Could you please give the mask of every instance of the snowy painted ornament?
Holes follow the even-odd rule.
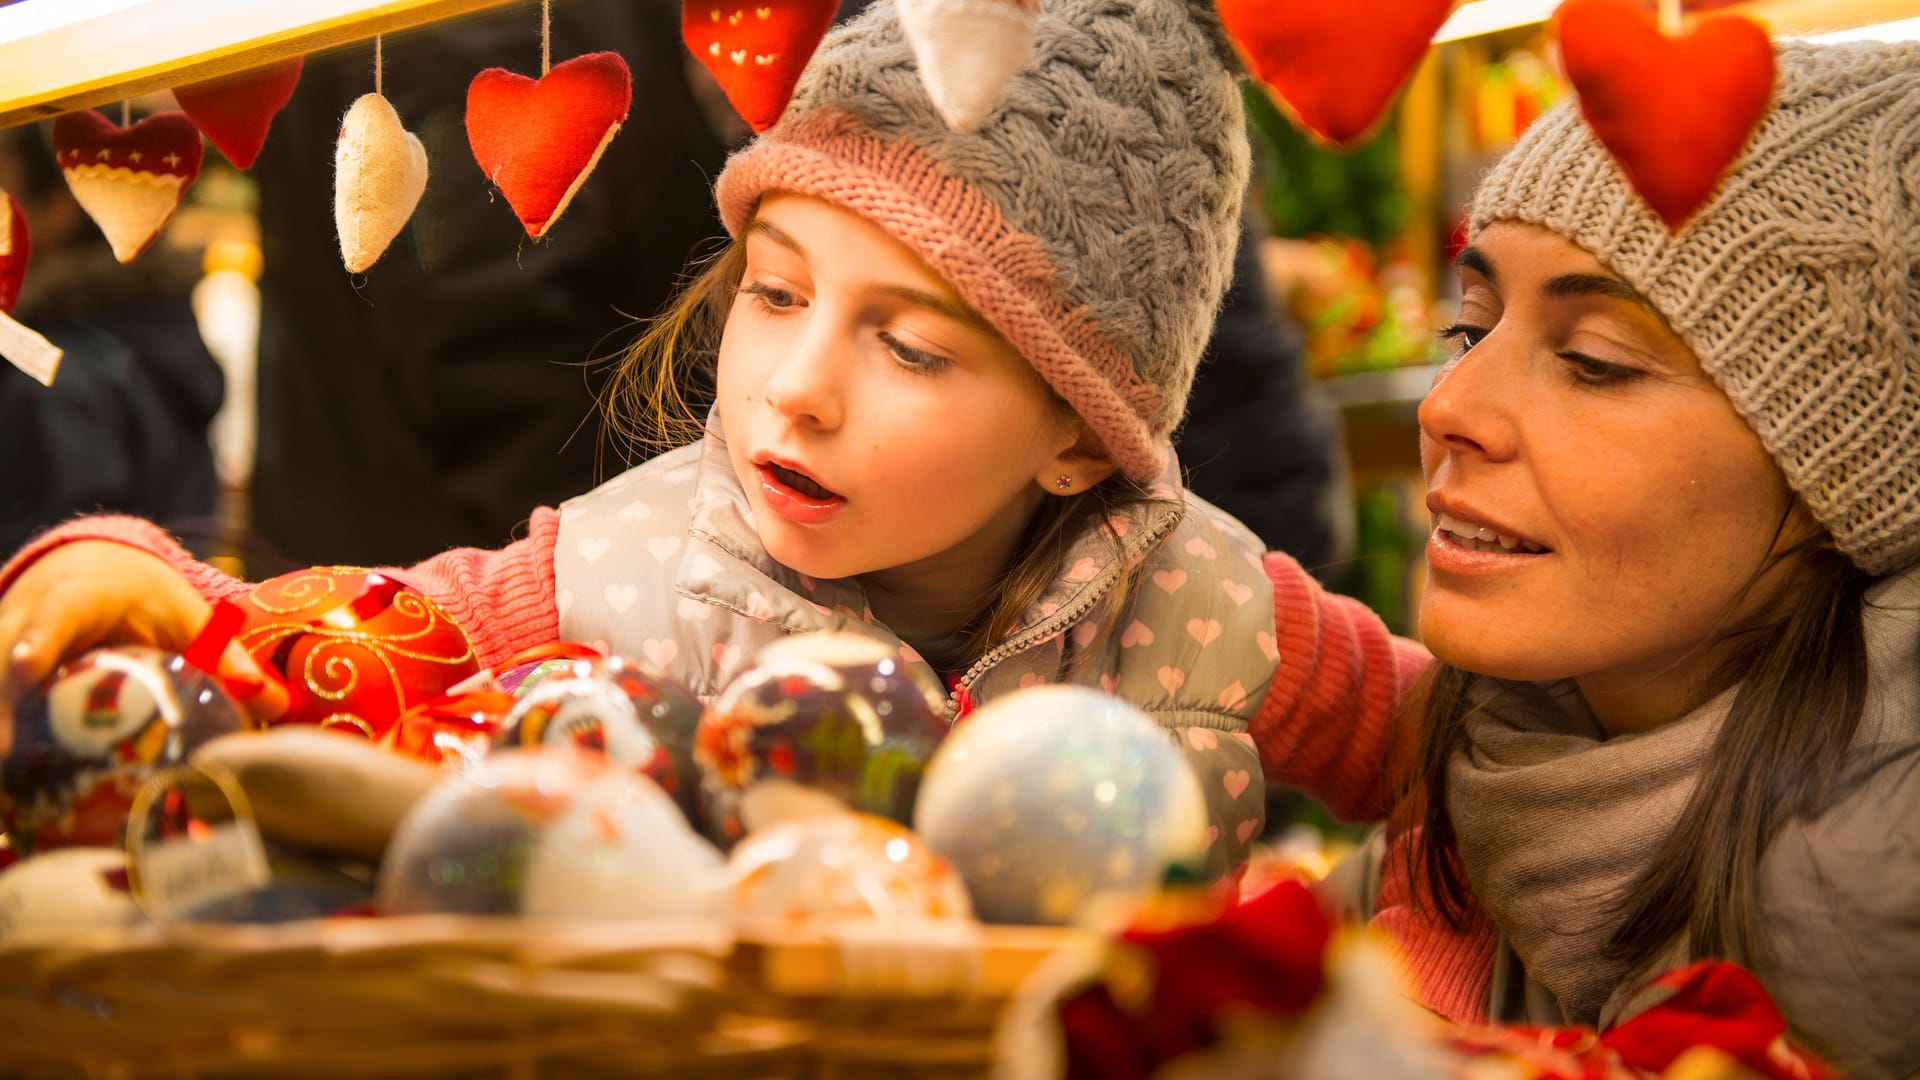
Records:
[[[302,58],[295,59],[201,82],[174,87],[172,92],[182,111],[237,169],[246,170],[252,166],[265,142],[273,117],[287,105],[296,87],[302,70]]]
[[[6,869],[0,876],[0,946],[33,934],[131,925],[145,920],[127,885],[127,854],[118,847],[73,847],[42,853]]]
[[[137,791],[157,770],[182,763],[204,742],[248,727],[240,708],[213,678],[177,655],[141,645],[96,649],[69,662],[14,708],[14,746],[0,765],[0,822],[20,853],[77,845],[116,846],[124,841],[126,821]]]
[[[836,804],[899,821],[909,820],[922,773],[949,725],[943,716],[944,697],[929,675],[904,661],[895,649],[874,639],[850,633],[813,633],[793,636],[763,648],[715,698],[699,725],[694,757],[701,774],[701,815],[711,838],[729,846],[752,829],[795,812],[812,812]]]
[[[754,132],[763,132],[777,123],[789,103],[800,76],[836,16],[839,0],[682,0],[682,40],[695,58],[711,73],[734,109]]]
[[[553,67],[536,80],[499,68],[484,69],[470,82],[465,115],[470,148],[483,173],[499,189],[531,237],[543,237],[561,216],[619,130],[631,105],[631,75],[625,62],[617,52],[601,52],[577,56]]]
[[[405,130],[390,102],[375,92],[358,98],[345,114],[335,153],[335,193],[334,212],[343,263],[349,273],[362,273],[376,263],[413,214],[429,178],[427,156],[419,137]]]
[[[916,831],[960,872],[980,919],[998,923],[1067,925],[1105,904],[1140,897],[1159,887],[1170,868],[1201,863],[1206,849],[1206,806],[1197,778],[1168,734],[1137,708],[1099,691],[1073,686],[1041,686],[1014,691],[979,708],[960,723],[929,764],[914,816]]]
[[[199,173],[203,152],[201,134],[184,112],[161,112],[124,129],[96,111],[84,110],[56,117],[52,126],[52,142],[61,170],[75,198],[104,233],[118,261],[128,263],[144,251],[158,235]]]
[[[724,861],[712,846],[693,833],[672,801],[654,783],[595,754],[558,747],[500,751],[441,781],[404,818],[383,858],[376,887],[376,907],[385,914],[465,913],[615,920],[697,917],[706,913],[724,883]]]
[[[885,819],[857,813],[839,813],[782,823],[755,832],[734,848],[728,859],[728,891],[731,914],[740,928],[777,933],[805,926],[848,921],[894,926],[934,920],[968,920],[973,915],[964,886],[951,866],[908,829]]]
[[[962,131],[975,129],[988,115],[1010,79],[1024,67],[1033,50],[1040,0],[898,0],[897,9],[900,25],[913,50],[922,80],[937,111],[951,128]]]

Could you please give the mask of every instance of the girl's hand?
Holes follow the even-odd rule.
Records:
[[[120,543],[92,540],[61,545],[33,562],[0,597],[0,757],[11,749],[14,705],[62,662],[100,644],[145,644],[177,652],[185,650],[206,623],[213,609],[185,578],[159,557]],[[270,678],[237,642],[230,642],[220,657],[217,673],[259,722],[278,717],[287,707],[287,694],[276,678]]]

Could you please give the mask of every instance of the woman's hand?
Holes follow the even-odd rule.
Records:
[[[14,705],[62,662],[100,644],[145,644],[177,652],[185,650],[207,622],[213,608],[184,577],[157,556],[117,542],[89,540],[62,545],[35,560],[0,597],[0,756],[11,750]],[[268,676],[237,642],[229,642],[220,658],[217,673],[257,720],[273,719],[285,711],[288,696],[278,680]]]

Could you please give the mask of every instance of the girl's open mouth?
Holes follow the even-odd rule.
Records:
[[[801,525],[821,525],[838,518],[846,506],[846,499],[805,473],[774,461],[764,460],[756,462],[762,503],[772,513]]]
[[[776,463],[769,462],[762,466],[763,471],[770,475],[775,481],[812,500],[823,502],[839,498],[837,494],[825,488],[806,474]]]

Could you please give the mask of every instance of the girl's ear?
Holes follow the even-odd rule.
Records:
[[[1036,477],[1036,483],[1048,493],[1063,496],[1083,492],[1103,481],[1118,469],[1097,434],[1080,424],[1077,439],[1045,462]]]

